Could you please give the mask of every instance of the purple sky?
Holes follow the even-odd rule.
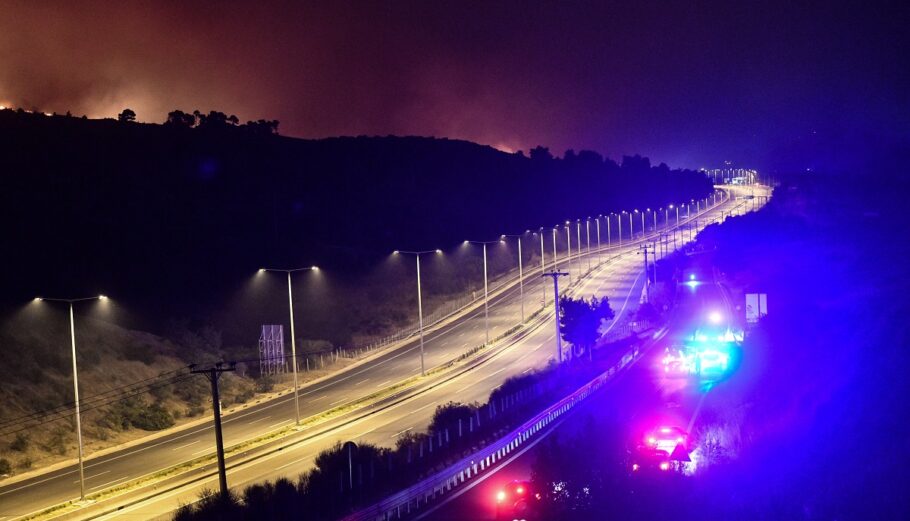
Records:
[[[727,159],[744,166],[759,165],[776,149],[810,138],[813,132],[839,136],[870,133],[902,138],[907,137],[909,83],[905,64],[908,11],[901,3],[861,3],[819,2],[816,6],[772,5],[766,2],[655,2],[653,7],[641,2],[341,2],[306,3],[300,2],[80,2],[3,2],[0,19],[0,104],[109,118],[125,107],[133,108],[141,121],[162,122],[170,109],[220,110],[246,119],[279,119],[282,134],[309,138],[338,135],[409,134],[462,138],[513,150],[542,144],[560,155],[566,148],[593,149],[612,157],[638,152],[674,166],[715,166]]]

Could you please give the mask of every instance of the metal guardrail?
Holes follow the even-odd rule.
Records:
[[[552,423],[567,413],[603,386],[615,375],[629,364],[640,354],[637,347],[624,355],[619,362],[568,396],[544,410],[505,436],[442,470],[405,489],[361,510],[344,517],[344,521],[386,521],[406,515],[432,500],[453,490],[482,473],[517,449]]]

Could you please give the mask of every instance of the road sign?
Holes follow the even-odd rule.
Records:
[[[687,462],[691,462],[691,458],[682,443],[678,443],[669,458],[672,461]]]

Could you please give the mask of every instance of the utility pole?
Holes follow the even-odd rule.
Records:
[[[235,371],[235,363],[231,363],[229,367],[223,367],[223,362],[217,362],[215,366],[207,369],[195,369],[195,364],[190,366],[191,374],[202,374],[211,382],[214,421],[216,440],[216,446],[219,474],[219,478],[220,490],[222,497],[227,497],[228,491],[225,466],[221,417],[220,399],[219,395],[218,382],[222,373]]]
[[[559,292],[558,285],[558,278],[561,276],[568,276],[570,273],[554,271],[553,272],[543,273],[541,277],[550,277],[553,279],[554,287],[554,309],[555,313],[556,339],[557,356],[556,359],[558,363],[562,363],[562,348],[561,344],[560,317]]]
[[[641,254],[643,254],[644,266],[644,270],[646,277],[646,300],[649,304],[651,300],[650,297],[650,278],[648,258],[648,253],[651,252],[653,253],[653,247],[647,244],[643,244],[639,246]]]

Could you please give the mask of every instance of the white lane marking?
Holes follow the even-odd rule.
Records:
[[[286,423],[288,423],[292,421],[289,419],[287,419],[280,422],[267,426],[267,429],[272,429],[272,428],[280,426]]]
[[[430,403],[412,411],[414,413],[415,413],[426,408],[437,404],[434,403],[432,402]]]
[[[363,384],[369,381],[370,379],[371,378],[367,378],[355,384],[356,385],[358,386]]]
[[[195,444],[201,441],[202,440],[196,440],[194,441],[184,445],[182,445],[171,450],[174,451],[175,451],[183,449]]]
[[[502,368],[484,377],[484,379],[489,378],[505,370],[507,368],[505,367]]]
[[[193,456],[201,455],[205,453],[213,453],[215,449],[209,448],[208,448],[193,453]]]
[[[347,397],[344,397],[329,404],[330,406],[333,405],[340,403],[348,399]]]
[[[85,477],[86,481],[108,473],[112,471],[108,470],[94,475]],[[78,484],[80,480],[77,480],[72,483],[77,484]]]
[[[277,467],[276,470],[280,470],[289,466],[299,463],[309,458],[304,457],[281,466]]]
[[[468,389],[473,386],[473,383],[471,383],[455,391],[455,394],[458,394]]]
[[[390,383],[391,383],[392,380],[387,380],[379,384],[379,387],[383,387]]]
[[[271,418],[271,414],[270,416],[266,416],[262,418],[261,418],[248,422],[248,424],[252,424]]]
[[[101,485],[96,486],[89,489],[87,490],[92,491],[97,490],[111,485],[117,483],[123,482],[129,480],[130,478],[128,475],[127,477],[116,479],[108,482]]]
[[[391,436],[391,438],[396,438],[405,433],[413,429],[410,426],[409,428],[401,431]]]

